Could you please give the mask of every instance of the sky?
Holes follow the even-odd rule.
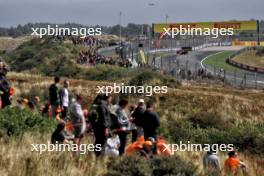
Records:
[[[168,22],[193,22],[214,21],[235,20],[264,19],[264,0],[0,0],[0,27],[6,27],[15,26],[19,24],[25,24],[29,22],[48,22],[61,24],[67,22],[72,22],[87,25],[97,25],[111,26],[119,23],[119,17],[120,11],[122,12],[121,19],[121,24],[126,25],[127,23],[148,24],[161,22],[165,22],[167,13],[168,17]]]

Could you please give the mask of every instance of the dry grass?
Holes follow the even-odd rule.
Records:
[[[6,141],[1,141],[0,156],[1,157],[0,164],[0,175],[3,176],[24,175],[28,176],[45,175],[83,175],[94,176],[103,175],[105,172],[106,166],[105,166],[107,158],[96,160],[96,159],[92,151],[85,154],[81,155],[71,152],[47,152],[40,154],[37,152],[31,150],[31,144],[46,144],[49,139],[49,135],[31,134],[28,133],[23,137],[21,141],[14,139],[10,139]],[[90,138],[87,138],[85,143],[91,143]]]
[[[49,176],[58,175],[77,175],[98,176],[105,175],[107,171],[106,166],[109,158],[101,158],[97,160],[92,152],[88,152],[87,154],[80,155],[76,155],[76,153],[70,152],[45,152],[41,154],[31,151],[31,144],[41,144],[46,143],[49,139],[49,135],[32,134],[28,133],[20,140],[15,139],[3,140],[0,141],[1,148],[0,149],[0,175],[3,176],[24,175],[28,176],[43,175],[51,175]],[[263,158],[259,156],[252,157],[252,155],[244,153],[239,153],[239,158],[247,164],[248,168],[248,175],[253,176],[262,176],[264,173],[264,165],[260,163],[263,162]],[[204,153],[200,152],[179,152],[174,152],[185,160],[190,161],[196,166],[198,166],[200,174],[204,172],[203,171],[202,160]],[[220,164],[223,170],[224,162],[227,158],[227,155],[224,153],[219,153],[220,160]],[[91,137],[85,137],[84,143],[88,144],[92,142]]]
[[[179,110],[174,108],[176,104],[179,107],[184,107],[184,109],[190,110],[199,108],[205,111],[214,110],[220,113],[225,119],[235,119],[238,123],[243,121],[250,122],[264,122],[264,92],[260,90],[239,90],[230,88],[226,88],[201,86],[189,86],[183,86],[177,89],[169,89],[169,93],[162,95],[156,95],[151,98],[156,100],[156,106],[158,111],[165,116],[169,114],[173,116],[179,116]],[[53,82],[53,78],[49,77],[45,77],[38,75],[33,75],[21,73],[9,73],[8,77],[12,82],[12,86],[16,88],[16,97],[19,97],[23,93],[27,93],[33,90],[41,90],[39,91],[48,90],[48,86]],[[96,81],[78,80],[70,79],[70,90],[74,93],[79,93],[91,100],[96,97],[97,86],[110,85],[110,82],[102,81]],[[139,97],[135,96],[129,96],[130,101],[135,103]],[[125,83],[128,80],[124,80]]]
[[[239,63],[242,63],[247,65],[252,66],[263,68],[264,68],[264,56],[258,56],[256,55],[257,51],[255,50],[250,50],[252,51],[247,51],[239,55],[232,59],[235,61]]]
[[[239,153],[239,159],[247,164],[248,169],[247,170],[247,174],[250,176],[262,176],[264,173],[264,166],[262,165],[261,164],[261,160],[263,163],[263,158],[261,157],[256,156],[253,158],[252,159],[252,155],[244,153]],[[189,161],[190,161],[199,168],[200,173],[202,173],[204,172],[202,164],[203,157],[205,153],[201,152],[180,152],[178,151],[174,153],[178,155],[183,158],[184,158]],[[222,172],[222,176],[224,176],[224,168],[223,168],[225,160],[229,157],[225,154],[227,153],[218,153],[221,168]]]
[[[0,50],[4,50],[11,51],[15,49],[20,45],[25,42],[30,40],[32,37],[27,36],[25,37],[20,37],[16,38],[8,37],[0,37]]]
[[[166,96],[166,100],[162,103],[165,105],[178,105],[187,109],[189,108],[191,110],[197,108],[202,109],[205,111],[213,110],[218,112],[225,118],[230,119],[234,119],[238,122],[246,121],[249,122],[264,122],[264,110],[263,112],[264,104],[264,91],[248,90],[242,90],[219,88],[197,87],[183,87],[183,88],[171,90]],[[171,107],[167,107],[169,113],[174,113],[173,106],[169,106]],[[175,98],[168,98],[173,97]]]

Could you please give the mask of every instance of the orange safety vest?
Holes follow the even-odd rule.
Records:
[[[129,144],[126,148],[125,153],[128,155],[138,152],[139,150],[143,148],[143,146],[145,139],[144,141],[144,136],[142,136],[138,138],[138,140],[131,144]]]
[[[167,145],[165,140],[161,138],[160,137],[157,141],[157,154],[160,155],[164,156],[168,156],[172,155],[172,151],[171,150]],[[141,150],[139,149],[142,149],[145,141],[144,136],[141,136],[138,140],[133,143],[128,145],[126,149],[126,152],[125,153],[129,155],[130,154],[132,154]]]

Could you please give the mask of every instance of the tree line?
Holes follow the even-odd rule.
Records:
[[[54,26],[54,28],[56,24],[52,23],[28,23],[24,25],[20,24],[14,27],[15,26],[7,27],[0,27],[0,36],[4,36],[17,37],[27,35],[29,35],[33,32],[31,28],[43,28],[49,26],[47,25]],[[151,26],[149,25],[143,24],[136,24],[130,23],[126,25],[128,26],[121,26],[122,34],[122,36],[130,37],[135,36],[142,34],[151,34]],[[101,27],[104,34],[108,34],[119,35],[120,25],[108,26],[98,26],[100,25],[94,26],[89,26],[80,24],[72,23],[66,23],[62,24],[58,24],[59,27],[74,28],[87,28],[92,27],[96,28],[97,27]]]
[[[54,26],[54,28],[56,24],[52,23],[28,23],[24,25],[18,24],[17,26],[5,27],[0,27],[0,36],[4,36],[17,37],[31,34],[33,32],[31,28],[43,28],[49,26],[47,25]],[[134,37],[140,35],[145,35],[150,36],[152,33],[152,29],[151,25],[145,24],[140,24],[128,23],[127,26],[121,26],[122,36],[129,37]],[[90,26],[74,23],[66,23],[62,24],[58,24],[59,27],[76,28],[81,28],[85,27],[87,28],[91,27],[98,28],[96,27],[101,27],[104,34],[110,34],[119,36],[120,26],[121,25],[107,26],[98,26],[100,25],[94,26]],[[262,34],[264,31],[264,20],[261,20],[259,24],[260,24],[260,30]],[[248,35],[247,31],[244,35]],[[242,37],[243,35],[244,31],[243,33],[242,31]]]

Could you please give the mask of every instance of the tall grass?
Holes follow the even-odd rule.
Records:
[[[31,144],[45,144],[50,138],[50,134],[27,133],[20,141],[15,138],[11,138],[5,141],[1,140],[0,157],[0,175],[23,175],[27,176],[46,175],[86,175],[91,176],[104,175],[106,166],[103,159],[96,160],[92,152],[86,154],[80,155],[70,152],[46,152],[42,154],[31,150]],[[88,143],[91,141],[87,140],[84,142]]]

